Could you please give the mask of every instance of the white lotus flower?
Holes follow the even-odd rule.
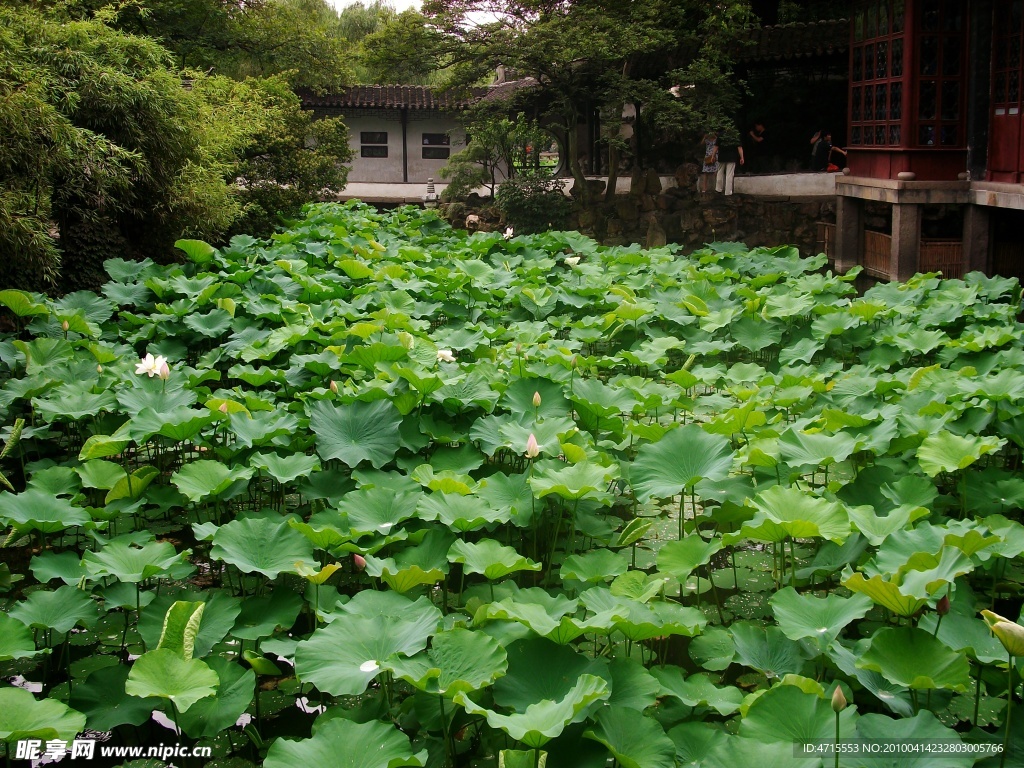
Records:
[[[360,665],[360,671],[366,673],[379,671],[380,666],[376,660],[367,660]]]
[[[508,227],[504,232],[503,239],[510,240],[514,235],[514,231],[513,227]]]
[[[146,374],[151,378],[155,376],[159,376],[165,380],[169,373],[169,368],[167,360],[164,356],[159,356],[154,357],[151,353],[147,353],[147,355],[137,364],[135,372],[138,375]],[[166,377],[164,374],[166,370]]]
[[[455,362],[456,359],[451,349],[438,349],[437,354],[437,360],[440,362]]]
[[[582,257],[576,256],[572,257],[565,257],[564,262],[570,267],[574,267],[578,265]]]

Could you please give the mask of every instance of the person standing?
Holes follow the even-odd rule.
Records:
[[[829,170],[833,152],[839,153],[845,157],[846,153],[843,149],[833,146],[831,133],[828,129],[823,129],[814,135],[818,137],[814,144],[812,151],[811,172],[823,172]]]
[[[703,136],[702,143],[704,150],[704,158],[702,163],[701,172],[698,182],[698,189],[699,193],[704,194],[709,191],[710,179],[717,174],[719,167],[718,155],[719,149],[717,132],[713,131]]]
[[[754,173],[761,172],[762,168],[764,154],[765,128],[764,124],[759,121],[754,123],[748,132],[744,135],[743,140],[746,161],[745,166],[748,172]]]
[[[741,166],[745,165],[745,154],[741,143],[727,136],[720,139],[718,143],[719,148],[718,155],[719,165],[716,177],[716,191],[728,196],[733,194],[734,178],[737,168],[737,164]]]

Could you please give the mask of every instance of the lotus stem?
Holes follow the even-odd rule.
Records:
[[[1008,665],[1008,682],[1007,699],[1006,716],[1004,722],[1004,731],[1003,748],[1000,757],[999,768],[1003,768],[1006,759],[1011,723],[1012,707],[1014,686],[1013,682],[1014,660],[1014,654],[1008,653],[1009,662]]]
[[[981,678],[983,670],[983,667],[980,662],[977,665],[977,673],[975,678],[976,684],[976,689],[974,701],[974,706],[972,724],[976,728],[979,714],[981,687]]]

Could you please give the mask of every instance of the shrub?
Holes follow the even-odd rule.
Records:
[[[526,234],[541,232],[548,230],[561,230],[567,227],[573,208],[572,201],[563,193],[563,183],[561,179],[524,174],[508,180],[500,186],[496,195],[496,204],[507,224],[515,229],[517,233]]]

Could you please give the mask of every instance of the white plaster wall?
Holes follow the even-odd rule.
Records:
[[[364,183],[403,183],[402,128],[399,110],[375,110],[372,115],[359,114],[359,110],[351,109],[344,115],[344,120],[349,129],[353,157],[348,178],[349,182]],[[408,183],[425,184],[428,177],[440,181],[439,171],[448,161],[441,159],[423,159],[423,133],[451,133],[450,154],[454,154],[465,147],[465,133],[456,120],[436,114],[422,114],[410,109],[407,126]],[[368,131],[379,132],[385,130],[388,134],[388,158],[365,158],[361,156],[361,132]]]

